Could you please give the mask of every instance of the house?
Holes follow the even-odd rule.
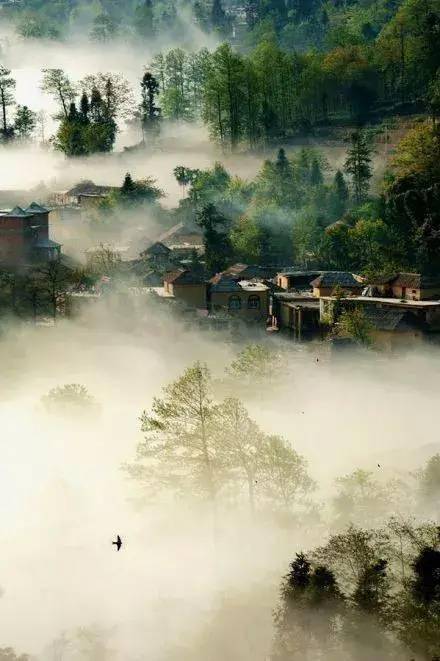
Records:
[[[417,273],[399,273],[388,278],[372,282],[369,286],[369,292],[374,296],[386,298],[395,298],[403,300],[433,300],[440,299],[440,277],[424,275]]]
[[[320,298],[320,320],[324,323],[333,323],[336,302],[340,310],[350,310],[358,306],[364,313],[365,317],[371,324],[375,331],[382,334],[387,333],[404,333],[408,336],[420,337],[425,332],[440,332],[440,301],[414,300],[408,300],[367,296],[350,296],[336,300],[334,296]]]
[[[305,335],[312,335],[319,330],[320,322],[320,301],[309,292],[300,293],[286,292],[277,292],[272,294],[272,307],[271,312],[274,322],[276,328],[280,330],[286,330],[292,333],[298,340],[302,339]]]
[[[313,289],[313,295],[319,298],[323,296],[331,296],[336,288],[342,289],[344,293],[348,293],[357,296],[361,294],[365,286],[359,276],[348,272],[343,272],[329,271],[323,273],[311,282],[311,286]]]
[[[184,302],[189,306],[196,308],[202,308],[206,309],[207,305],[207,286],[205,276],[202,270],[190,270],[182,268],[166,274],[164,278],[164,292],[166,297],[173,297]]]
[[[279,269],[278,267],[251,265],[240,263],[236,263],[221,273],[236,280],[253,280],[251,279],[267,280],[275,278]]]
[[[208,288],[208,309],[213,312],[220,311],[226,311],[230,314],[240,317],[247,320],[266,320],[269,313],[269,287],[262,282],[254,280],[237,280],[225,274],[218,274],[209,281]]]
[[[50,210],[34,202],[24,209],[16,205],[13,210],[0,212],[0,262],[9,267],[19,266],[29,262],[56,261],[60,259],[61,245],[49,239],[49,216]]]
[[[56,205],[64,206],[73,205],[80,206],[86,208],[97,205],[95,204],[110,195],[110,193],[118,189],[117,187],[97,185],[91,180],[83,180],[70,189],[65,191],[54,192],[51,197],[51,202]]]
[[[141,257],[146,260],[152,265],[159,267],[163,267],[169,264],[170,260],[171,250],[161,242],[158,241],[154,243],[141,253]]]
[[[276,284],[281,288],[288,291],[294,289],[298,291],[311,290],[311,282],[324,273],[321,271],[304,271],[288,270],[286,271],[278,272],[276,276]]]
[[[174,252],[179,251],[189,255],[192,251],[196,250],[201,255],[204,251],[204,236],[203,231],[199,226],[194,223],[185,223],[182,222],[177,224],[162,234],[157,239],[157,241],[162,243]]]

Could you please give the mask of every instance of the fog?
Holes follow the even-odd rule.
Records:
[[[46,646],[63,631],[94,625],[108,632],[108,644],[116,659],[211,659],[264,660],[271,648],[271,613],[276,604],[279,580],[296,551],[322,540],[323,526],[281,527],[266,517],[251,522],[246,511],[224,508],[216,538],[212,536],[210,518],[200,505],[165,499],[160,494],[140,509],[137,489],[121,470],[121,464],[132,459],[141,436],[139,416],[163,386],[196,360],[206,361],[218,378],[241,346],[220,335],[205,335],[186,329],[151,303],[145,303],[145,311],[132,330],[128,321],[98,308],[82,321],[61,321],[54,327],[5,327],[0,344],[1,376],[1,505],[0,642],[45,658],[78,658],[50,656]],[[378,461],[382,467],[381,480],[418,467],[439,448],[434,416],[440,354],[433,346],[392,357],[383,355],[331,357],[320,345],[288,345],[292,367],[287,378],[241,395],[254,417],[265,430],[285,435],[308,460],[310,473],[318,483],[317,502],[329,501],[335,478],[360,466],[377,471]],[[84,384],[102,405],[98,419],[75,420],[49,416],[41,405],[41,396],[54,386],[72,382]],[[124,539],[124,549],[118,554],[110,544],[118,532]]]
[[[221,333],[204,333],[191,329],[146,299],[142,313],[131,316],[98,307],[79,320],[59,320],[55,326],[39,326],[2,320],[0,339],[0,550],[0,647],[9,645],[45,661],[86,658],[69,649],[57,655],[49,645],[63,633],[89,626],[101,631],[115,660],[194,661],[265,661],[272,650],[272,613],[277,603],[280,580],[296,552],[324,542],[331,528],[328,508],[335,491],[335,479],[360,467],[371,470],[381,483],[415,470],[440,449],[435,418],[440,352],[433,343],[390,355],[383,353],[331,353],[326,343],[296,344],[259,334],[258,340],[285,352],[286,360],[276,381],[235,390],[264,431],[284,435],[305,458],[318,490],[311,496],[323,514],[315,527],[306,519],[287,524],[274,515],[250,518],[247,509],[229,504],[222,507],[215,535],[210,512],[199,502],[168,497],[159,492],[147,503],[121,466],[134,458],[141,436],[139,416],[166,385],[196,360],[205,361],[219,381],[243,344]],[[229,171],[244,178],[253,178],[267,155],[224,154],[211,142],[203,125],[164,124],[159,148],[139,152],[123,150],[140,139],[133,130],[122,126],[115,154],[68,160],[62,154],[37,145],[0,147],[1,190],[22,191],[31,201],[33,188],[43,185],[48,191],[65,190],[84,178],[99,184],[119,185],[128,170],[135,179],[151,176],[165,192],[164,207],[173,208],[182,196],[172,171],[177,164],[205,169],[220,159]],[[87,45],[78,38],[63,44],[18,41],[3,33],[3,62],[17,79],[17,102],[54,113],[52,101],[39,90],[42,67],[63,67],[75,80],[99,70],[123,73],[135,87],[145,65],[164,42],[142,50],[121,43],[107,47]],[[99,403],[101,413],[95,418],[75,419],[49,415],[40,400],[52,387],[69,383],[84,384]],[[317,143],[334,169],[342,165],[344,146]],[[194,47],[216,44],[194,31],[185,38]],[[137,220],[147,232],[157,230],[154,219],[144,215]],[[124,547],[118,554],[111,543],[120,533]],[[405,516],[404,508],[389,512]],[[79,237],[77,251],[84,247]]]

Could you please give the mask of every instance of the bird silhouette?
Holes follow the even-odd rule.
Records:
[[[119,552],[122,545],[122,541],[119,535],[117,535],[117,541],[113,541],[112,544],[113,546],[114,544],[117,548],[117,552],[118,550]]]
[[[378,464],[376,465],[380,468],[381,467],[380,464]]]

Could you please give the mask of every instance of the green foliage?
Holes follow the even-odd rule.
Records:
[[[222,271],[228,264],[232,256],[232,249],[226,226],[226,218],[221,214],[217,210],[213,204],[207,204],[198,211],[196,218],[198,224],[203,228],[204,234],[205,260],[208,271],[212,273],[217,273]]]
[[[371,162],[372,148],[370,141],[366,133],[362,131],[355,131],[350,137],[351,144],[348,152],[344,167],[346,173],[350,175],[355,200],[359,204],[365,200],[369,190],[370,180],[372,176]]]
[[[14,126],[14,132],[21,140],[29,140],[32,136],[35,130],[37,122],[37,114],[26,106],[17,105]]]
[[[212,502],[244,495],[253,514],[258,505],[290,512],[315,486],[308,474],[305,460],[283,438],[265,434],[250,417],[242,402],[234,398],[228,398],[218,404],[214,401],[210,372],[204,364],[196,363],[174,382],[165,387],[161,398],[155,398],[150,412],[144,411],[141,418],[145,440],[139,447],[136,461],[126,467],[130,475],[152,494],[157,495],[157,489],[175,491],[188,497],[200,497]]]
[[[372,335],[373,327],[366,317],[364,312],[360,307],[356,307],[351,310],[344,310],[341,314],[337,323],[337,333],[339,336],[351,338],[356,343],[368,347],[372,345]]]
[[[271,349],[259,344],[249,344],[238,354],[237,358],[233,360],[227,372],[235,378],[244,379],[254,382],[256,380],[265,380],[273,378],[279,373],[280,363],[280,357]]]

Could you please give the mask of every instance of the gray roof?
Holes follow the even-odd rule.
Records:
[[[226,276],[220,274],[211,279],[211,292],[216,293],[223,293],[242,292],[242,288],[234,278]]]
[[[19,218],[18,217],[26,218],[31,217],[32,214],[27,213],[25,210],[18,206],[16,206],[10,211],[6,214],[7,216]]]
[[[33,202],[27,207],[26,211],[32,214],[41,213],[41,214],[45,214],[49,212],[49,209],[46,208],[42,206],[35,202]]]
[[[362,284],[358,278],[353,274],[349,272],[344,272],[330,271],[324,273],[314,280],[312,281],[311,285],[315,287],[334,287],[338,286],[345,287],[362,287]]]
[[[142,254],[147,255],[168,255],[171,251],[170,249],[161,242],[157,241],[150,246],[146,249],[144,250]]]

